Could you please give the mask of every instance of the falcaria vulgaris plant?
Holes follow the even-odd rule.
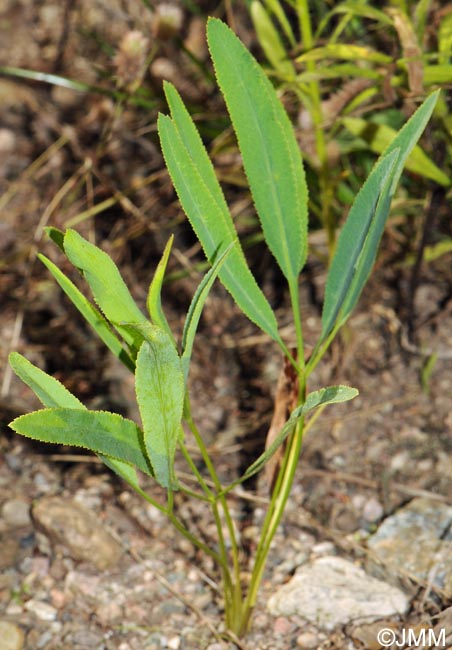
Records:
[[[34,391],[46,408],[17,418],[10,425],[17,433],[40,441],[85,447],[93,452],[147,501],[164,513],[179,532],[215,561],[222,576],[226,628],[241,637],[248,629],[269,550],[289,497],[305,433],[326,405],[353,399],[358,390],[343,385],[331,386],[310,392],[307,383],[310,375],[355,307],[372,268],[393,195],[406,160],[431,116],[439,94],[432,93],[405,125],[376,164],[355,199],[337,243],[326,284],[320,336],[309,358],[305,350],[299,300],[299,278],[307,257],[308,196],[301,154],[289,119],[264,72],[231,30],[218,19],[209,19],[207,30],[208,42],[218,83],[230,114],[265,241],[287,281],[296,338],[296,352],[282,339],[274,312],[249,269],[213,167],[193,121],[173,85],[164,85],[171,115],[159,115],[158,128],[164,157],[178,197],[211,265],[195,293],[187,314],[181,341],[176,341],[162,309],[161,291],[172,242],[168,242],[147,293],[147,316],[137,307],[111,257],[73,231],[47,230],[88,283],[95,302],[91,303],[47,257],[38,256],[108,348],[135,376],[136,397],[141,417],[140,425],[115,413],[88,410],[68,389],[17,353],[10,354],[10,362],[17,375]],[[278,346],[293,377],[294,409],[266,449],[237,480],[226,486],[220,481],[190,407],[189,370],[196,330],[205,301],[216,277],[221,281],[244,314]],[[280,457],[268,505],[246,587],[241,580],[240,547],[236,524],[231,514],[229,498],[232,489],[261,470],[278,453]],[[218,537],[210,546],[179,518],[174,503],[176,490],[210,505]],[[152,478],[167,491],[163,505],[140,486],[140,472]],[[196,485],[188,487],[179,476],[175,463],[176,452],[185,460]],[[204,463],[204,470],[200,470],[183,438],[187,429],[192,433]]]

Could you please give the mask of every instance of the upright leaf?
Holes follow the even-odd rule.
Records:
[[[86,240],[74,230],[67,230],[64,240],[64,248],[68,258],[83,274],[92,292],[96,302],[109,321],[113,323],[129,345],[136,347],[136,340],[118,325],[122,322],[147,322],[145,317],[134,301],[115,264],[108,254]]]
[[[144,443],[157,481],[166,488],[177,488],[174,470],[174,458],[180,433],[185,391],[184,379],[180,360],[172,340],[165,331],[150,324],[140,329],[145,338],[137,356],[136,371],[136,394],[144,431]]]
[[[174,338],[161,305],[161,291],[164,279],[166,269],[174,238],[174,236],[171,236],[166,245],[162,256],[159,262],[148,291],[147,302],[147,306],[148,312],[153,323],[166,331],[170,338]]]
[[[258,0],[252,0],[250,10],[251,15],[258,39],[259,43],[268,59],[275,71],[287,80],[293,80],[296,75],[295,68],[281,39],[279,33],[275,27],[267,11]]]
[[[240,41],[226,25],[217,19],[209,19],[207,30],[209,46],[219,86],[223,94],[237,136],[245,170],[267,244],[289,282],[294,282],[305,262],[307,251],[307,187],[300,152],[291,123],[269,80],[256,61]]]
[[[195,336],[201,313],[210,290],[227,257],[230,253],[234,244],[233,242],[216,260],[213,266],[205,275],[198,287],[193,297],[185,320],[182,338],[182,351],[181,360],[185,381],[187,380],[190,360]]]
[[[152,475],[152,471],[143,452],[143,446],[142,433],[135,423],[117,414],[100,411],[89,411],[85,409],[63,408],[50,408],[37,411],[16,418],[9,426],[18,433],[26,437],[43,442],[82,447],[118,460],[136,467],[148,475]]]
[[[347,220],[339,237],[335,254],[328,274],[322,316],[322,333],[321,340],[325,340],[338,320],[344,320],[349,314],[343,314],[343,307],[354,278],[360,264],[364,262],[362,254],[366,240],[372,228],[377,226],[377,218],[381,219],[378,225],[379,232],[386,222],[387,214],[380,209],[384,195],[388,195],[388,186],[398,152],[395,151],[381,160],[371,173],[355,199]]]
[[[166,164],[182,206],[202,246],[207,257],[211,263],[232,243],[237,241],[237,235],[223,194],[215,175],[214,169],[194,124],[176,90],[169,84],[165,84],[165,91],[173,119],[159,114],[158,127],[161,144]],[[220,272],[220,279],[244,313],[265,332],[277,342],[281,341],[278,331],[275,315],[251,273],[240,246],[237,242]]]
[[[436,92],[429,96],[399,132],[374,167],[355,199],[346,222],[338,239],[336,250],[327,279],[322,317],[322,332],[318,346],[327,338],[333,327],[342,324],[348,318],[355,306],[372,269],[379,243],[389,211],[391,201],[407,158],[418,140],[430,117],[440,93]]]

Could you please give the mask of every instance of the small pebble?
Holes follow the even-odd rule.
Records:
[[[56,619],[57,614],[57,610],[53,607],[47,603],[33,599],[28,600],[24,606],[26,610],[32,613],[39,619],[43,621],[52,621]]]
[[[2,650],[22,650],[24,643],[24,634],[21,628],[14,624],[7,621],[0,621],[0,632],[1,646]]]
[[[363,516],[365,520],[371,523],[375,523],[381,519],[384,513],[383,507],[379,500],[372,496],[365,504],[363,510]]]
[[[273,630],[275,634],[280,635],[287,635],[290,631],[292,627],[292,623],[288,618],[284,617],[277,617],[273,624]]]
[[[310,632],[301,633],[297,638],[296,641],[296,646],[306,650],[309,650],[317,648],[319,644],[319,640],[318,636],[314,633]]]
[[[19,499],[12,499],[5,502],[2,507],[1,514],[2,518],[9,528],[18,528],[27,526],[31,524],[31,520],[29,510],[29,505],[26,501]]]
[[[167,642],[167,647],[171,650],[179,650],[181,643],[180,637],[179,636],[175,636],[170,638],[169,638]]]

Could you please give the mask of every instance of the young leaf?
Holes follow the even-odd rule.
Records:
[[[109,321],[113,323],[128,344],[135,348],[137,344],[136,339],[130,337],[130,332],[124,331],[118,323],[125,322],[138,322],[147,323],[146,319],[134,301],[115,264],[108,254],[86,240],[73,230],[67,230],[64,240],[64,247],[67,257],[76,267],[80,269],[90,287],[96,302]]]
[[[86,409],[86,407],[56,379],[32,364],[24,357],[18,353],[14,352],[9,355],[9,362],[16,375],[31,389],[45,406],[51,408],[57,407],[75,409]],[[118,459],[109,458],[101,454],[97,454],[107,466],[119,475],[133,487],[138,486],[138,481],[135,469],[131,466]],[[146,462],[145,457],[142,461]]]
[[[165,91],[173,119],[159,114],[158,128],[162,149],[167,167],[182,206],[201,244],[208,259],[212,263],[217,255],[221,254],[231,243],[237,241],[237,235],[226,203],[212,165],[197,130],[176,90],[169,84],[165,84]],[[275,341],[281,343],[275,316],[268,302],[256,282],[247,264],[241,247],[237,242],[218,276],[238,305],[245,314]]]
[[[119,340],[110,328],[107,322],[102,315],[87,299],[64,273],[44,255],[38,253],[38,257],[51,273],[60,286],[72,302],[103,342],[118,359],[130,370],[134,372],[135,366],[134,362]]]
[[[359,394],[358,390],[352,387],[341,385],[326,387],[309,393],[304,404],[295,409],[286,423],[268,448],[250,465],[241,478],[240,482],[248,479],[255,474],[260,471],[277,450],[284,441],[293,430],[298,420],[303,417],[309,412],[321,406],[348,401],[355,398]]]
[[[207,27],[208,42],[219,86],[223,94],[239,144],[245,170],[267,244],[290,284],[297,278],[306,260],[307,248],[307,187],[299,147],[290,121],[270,82],[256,61],[241,42],[227,26],[219,20],[210,18]]]
[[[235,243],[234,241],[215,261],[214,265],[205,275],[198,287],[193,297],[185,320],[182,338],[182,351],[181,360],[185,381],[187,380],[190,360],[195,336],[200,317],[206,300],[213,283],[221,269],[221,268]]]
[[[355,199],[346,222],[338,239],[336,250],[327,279],[322,317],[322,332],[318,346],[325,341],[333,327],[344,323],[356,305],[374,263],[379,243],[389,211],[391,200],[402,172],[406,160],[418,140],[430,117],[440,93],[436,92],[427,98],[399,132],[387,149],[383,158],[378,161]]]
[[[152,322],[156,325],[165,330],[168,335],[173,339],[173,335],[161,305],[161,291],[164,279],[166,269],[174,238],[172,234],[166,245],[162,256],[159,262],[150,285],[148,293],[146,305]]]
[[[16,352],[12,352],[9,356],[9,362],[16,375],[30,388],[44,405],[51,408],[58,407],[81,409],[85,408],[83,404],[61,383],[56,379],[34,365],[20,354]]]
[[[43,442],[82,447],[132,465],[149,475],[154,475],[148,463],[143,448],[143,434],[135,423],[117,414],[100,411],[89,411],[85,409],[63,408],[49,408],[18,417],[9,426],[16,432],[26,437]]]
[[[162,486],[173,489],[177,487],[174,471],[174,458],[180,433],[185,391],[185,384],[180,360],[172,340],[164,330],[149,324],[139,328],[145,338],[137,356],[136,371],[136,395],[143,425],[145,446],[157,480]]]

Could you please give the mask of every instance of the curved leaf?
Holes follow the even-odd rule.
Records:
[[[65,252],[68,258],[82,273],[91,289],[96,302],[109,321],[111,321],[124,338],[127,343],[133,347],[137,347],[137,342],[125,331],[120,327],[119,322],[148,322],[145,317],[134,301],[117,267],[108,254],[86,240],[75,231],[70,229],[65,233],[64,245]]]
[[[75,409],[86,409],[86,407],[62,384],[56,379],[35,366],[24,357],[18,353],[12,352],[9,357],[10,364],[15,373],[36,395],[45,406],[50,408],[57,407]],[[118,459],[110,458],[102,454],[97,454],[106,465],[120,476],[133,487],[138,486],[138,479],[134,467]],[[143,463],[147,465],[147,461],[143,454]]]
[[[74,305],[108,348],[129,370],[134,371],[135,365],[132,359],[117,337],[110,328],[107,322],[102,315],[87,299],[64,273],[44,255],[38,253],[38,258],[47,268]]]
[[[16,418],[9,426],[18,433],[26,437],[43,442],[82,447],[132,465],[149,475],[153,475],[152,470],[147,461],[143,447],[143,434],[135,423],[117,414],[101,411],[89,411],[84,409],[64,408],[51,408],[33,412]]]
[[[297,278],[306,260],[307,248],[307,186],[299,147],[290,121],[270,82],[256,61],[241,42],[229,28],[219,20],[210,18],[207,27],[208,42],[218,82],[224,97],[238,141],[253,198],[262,226],[266,242],[289,283]]]
[[[55,407],[61,407],[79,409],[85,409],[84,405],[60,382],[55,378],[49,375],[33,364],[20,354],[16,352],[12,352],[9,356],[9,362],[14,372],[35,394],[44,406],[52,408]]]
[[[321,406],[348,401],[355,398],[359,394],[358,390],[352,387],[340,385],[323,388],[309,393],[304,404],[293,411],[289,419],[283,427],[270,446],[248,467],[240,481],[246,480],[260,471],[277,450],[284,441],[293,430],[298,420],[305,416],[309,412]]]

